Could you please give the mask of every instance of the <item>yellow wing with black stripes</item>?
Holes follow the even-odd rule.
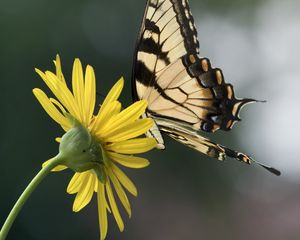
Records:
[[[144,99],[148,100],[147,116],[155,119],[156,125],[149,131],[149,135],[156,138],[160,148],[164,148],[164,143],[159,129],[179,141],[209,156],[222,160],[227,156],[249,163],[253,161],[250,157],[209,141],[199,135],[199,131],[214,132],[219,129],[227,131],[231,129],[235,122],[239,121],[239,111],[245,104],[257,101],[253,99],[237,99],[234,93],[233,86],[225,82],[221,69],[213,68],[207,58],[199,57],[199,44],[193,18],[187,0],[148,0],[146,6],[141,28],[137,42],[134,60],[132,85],[133,89],[133,96],[135,100]],[[275,174],[280,174],[275,169],[264,166]],[[212,148],[217,154],[211,154]]]

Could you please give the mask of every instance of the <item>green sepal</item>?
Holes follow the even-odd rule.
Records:
[[[104,184],[107,182],[107,175],[105,170],[105,166],[102,164],[98,164],[98,165],[93,168],[93,169],[96,174],[99,181]]]
[[[64,115],[67,119],[73,128],[78,126],[82,126],[82,125],[77,119],[67,112],[63,112]]]
[[[67,132],[63,136],[60,143],[58,156],[63,160],[63,164],[70,168],[76,172],[82,172],[96,168],[103,163],[101,144],[97,140],[93,138],[88,130],[76,119],[68,113],[64,113],[65,117],[69,120],[73,127]],[[103,179],[105,177],[100,177]]]

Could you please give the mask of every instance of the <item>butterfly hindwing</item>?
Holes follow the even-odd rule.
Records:
[[[191,125],[196,129],[202,130],[208,132],[213,132],[219,129],[226,130],[230,130],[235,122],[239,120],[238,114],[241,107],[245,104],[255,100],[249,99],[239,100],[235,98],[232,85],[225,83],[221,69],[214,69],[210,67],[209,59],[203,58],[199,58],[193,55],[185,55],[169,65],[162,71],[156,75],[155,87],[149,87],[144,93],[143,98],[148,99],[148,111],[154,116],[160,116],[184,122]]]
[[[191,127],[180,122],[157,117],[159,118],[155,118],[156,123],[159,128],[164,132],[177,141],[202,153],[208,156],[222,161],[229,157],[237,160],[244,163],[248,164],[255,163],[261,166],[272,173],[276,175],[281,175],[280,171],[274,168],[258,162],[253,159],[249,156],[245,154],[231,149],[224,146],[220,144],[215,143],[208,139],[200,135],[198,131]]]
[[[161,130],[177,141],[198,151],[213,158],[217,159],[222,161],[225,160],[226,155],[223,149],[219,145],[212,142],[208,139],[198,134],[194,129],[183,123],[179,123],[179,122],[163,118],[155,118],[156,122]]]

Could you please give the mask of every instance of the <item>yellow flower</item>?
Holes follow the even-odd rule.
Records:
[[[57,55],[55,63],[56,69],[56,74],[49,71],[43,72],[37,69],[36,71],[50,89],[56,98],[50,98],[41,90],[36,88],[32,91],[44,109],[54,121],[55,121],[67,132],[62,139],[57,139],[59,142],[68,137],[67,135],[74,127],[74,121],[81,126],[80,128],[87,140],[89,148],[94,160],[88,162],[77,159],[77,155],[75,154],[61,165],[54,168],[53,171],[60,171],[69,167],[75,171],[75,173],[66,189],[69,194],[76,194],[75,200],[73,206],[73,211],[78,212],[90,202],[94,192],[97,193],[98,210],[101,239],[105,239],[107,232],[108,225],[107,216],[107,211],[113,214],[113,215],[121,232],[124,228],[124,224],[118,209],[113,192],[113,188],[120,201],[130,217],[131,215],[131,209],[129,201],[126,194],[125,189],[133,195],[137,197],[137,189],[133,183],[117,165],[118,164],[131,168],[142,168],[149,165],[148,159],[133,156],[130,154],[142,153],[148,151],[156,146],[156,140],[149,138],[136,138],[151,128],[153,124],[152,120],[148,118],[140,119],[147,106],[147,102],[143,100],[136,102],[121,112],[121,103],[117,100],[123,87],[124,80],[120,79],[113,87],[108,94],[101,106],[97,114],[94,115],[94,111],[96,98],[96,83],[94,71],[92,67],[88,65],[84,74],[81,63],[79,59],[75,59],[73,67],[72,78],[72,92],[68,88],[62,70],[59,56]],[[69,146],[64,147],[61,142],[60,149],[60,153],[62,148],[69,150]],[[52,160],[47,160],[43,165],[47,164]],[[77,144],[74,149],[76,150]]]

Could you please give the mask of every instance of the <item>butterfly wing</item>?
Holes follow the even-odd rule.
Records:
[[[186,0],[181,1],[167,0],[148,0],[146,6],[141,28],[137,41],[135,55],[133,71],[134,73],[133,94],[136,99],[140,99],[145,91],[147,86],[154,86],[156,81],[156,74],[178,58],[187,54],[199,54],[199,43],[197,39],[197,33]],[[186,15],[182,16],[182,15],[186,10]]]
[[[241,162],[248,164],[255,163],[261,166],[272,173],[276,175],[281,175],[280,171],[274,168],[258,162],[249,156],[245,154],[228,148],[222,145],[213,142],[206,138],[202,136],[193,128],[188,125],[179,122],[157,117],[159,118],[155,118],[158,127],[164,132],[177,141],[198,151],[208,156],[216,159],[222,161],[227,157],[233,158]]]
[[[187,16],[190,16],[189,9],[186,1],[181,2],[187,7],[185,7],[177,1],[165,0],[149,0],[146,5],[141,28],[137,41],[133,68],[132,91],[134,100],[147,99],[149,94],[154,88],[158,88],[156,82],[157,74],[173,62],[182,56],[188,54],[199,54],[199,43],[197,39],[197,34],[192,17],[188,22],[187,17],[183,18],[177,13],[187,11]],[[157,138],[158,148],[163,149],[164,147],[164,141],[156,124],[148,133],[147,135]],[[186,26],[186,28],[179,27],[181,26]]]
[[[235,122],[239,121],[239,112],[242,106],[256,100],[250,99],[239,99],[235,98],[233,87],[225,82],[222,71],[216,68],[212,68],[209,59],[198,57],[199,51],[199,43],[197,39],[197,33],[187,0],[148,0],[146,6],[141,29],[138,37],[135,54],[133,70],[133,96],[135,100],[144,99],[148,100],[147,116],[152,117],[156,122],[154,128],[150,130],[148,135],[156,138],[160,147],[163,148],[164,142],[159,129],[165,132],[177,140],[205,154],[221,160],[226,156],[232,157],[247,163],[251,162],[249,157],[216,144],[200,136],[198,130],[209,132],[214,132],[219,129],[227,131],[231,129]],[[167,122],[174,122],[170,130]],[[159,123],[158,119],[163,119],[164,124]],[[177,127],[182,125],[181,132]],[[189,130],[183,131],[184,128]],[[215,154],[211,153],[212,149]]]
[[[193,125],[196,129],[200,129],[207,132],[213,132],[219,129],[226,130],[230,130],[235,122],[239,120],[238,115],[239,111],[244,104],[255,101],[251,99],[245,99],[239,100],[235,98],[233,88],[230,84],[225,84],[221,69],[212,69],[208,58],[198,58],[199,46],[195,24],[186,0],[181,1],[175,0],[148,0],[140,34],[138,39],[134,64],[133,78],[133,93],[135,100],[140,99],[147,99],[149,104],[148,112],[156,116],[162,116],[175,119]]]
[[[137,41],[134,59],[133,74],[133,95],[135,100],[143,98],[153,87],[156,87],[156,79],[159,72],[164,69],[174,61],[187,54],[199,54],[199,43],[197,39],[197,33],[193,22],[193,18],[187,21],[187,17],[182,17],[179,12],[189,11],[187,3],[185,0],[181,2],[186,4],[186,9],[178,1],[170,0],[148,0],[146,6],[141,28]],[[192,16],[189,12],[187,16]]]

